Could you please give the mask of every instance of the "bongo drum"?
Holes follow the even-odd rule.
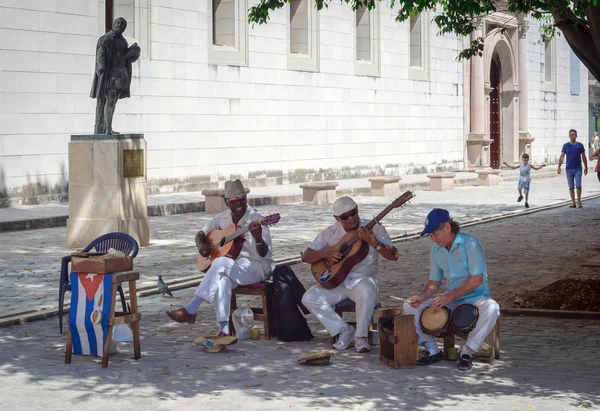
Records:
[[[422,330],[427,334],[433,335],[437,337],[440,337],[451,333],[451,320],[450,322],[451,310],[444,306],[440,309],[435,309],[432,307],[428,307],[422,312],[420,320]]]
[[[478,318],[479,314],[478,309],[475,305],[471,304],[461,304],[454,309],[451,316],[451,320],[452,326],[455,331],[467,334],[475,328]]]

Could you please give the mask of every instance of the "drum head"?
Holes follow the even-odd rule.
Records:
[[[442,330],[447,323],[449,314],[447,308],[446,310],[444,306],[442,309],[434,309],[430,307],[424,310],[421,316],[421,325],[424,330],[434,333]]]
[[[457,307],[452,313],[452,324],[455,328],[460,329],[468,329],[472,327],[477,320],[478,316],[478,309],[475,305],[469,304],[462,304]]]

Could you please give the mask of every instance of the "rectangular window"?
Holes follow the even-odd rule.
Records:
[[[114,18],[123,17],[127,22],[127,30],[131,33],[135,33],[135,23],[136,25],[135,16],[135,7],[134,0],[112,0],[114,4]]]
[[[544,75],[545,73],[544,81],[549,82],[553,81],[552,80],[552,43],[549,39],[545,41],[544,64]]]
[[[212,12],[213,24],[212,37],[213,35],[213,45],[235,47],[235,4],[234,0],[212,0],[213,8]]]
[[[246,66],[248,61],[247,54],[248,47],[247,28],[247,0],[208,0],[208,10],[208,58],[209,64],[241,66]]]
[[[409,79],[418,80],[429,80],[429,37],[428,14],[424,12],[416,16],[411,16],[408,25],[408,39],[409,43],[408,52],[408,75]]]
[[[556,92],[556,46],[555,39],[544,40],[544,47],[542,57],[542,90],[549,92]]]
[[[308,29],[308,0],[290,0],[290,53],[297,54],[308,54],[308,40],[309,36]]]
[[[416,16],[410,16],[410,63],[411,67],[422,67],[423,63],[421,50],[422,46],[422,40],[421,15]]]
[[[288,68],[292,70],[309,71],[315,72],[319,70],[318,53],[319,55],[319,24],[318,15],[314,0],[290,0],[288,11]]]
[[[149,51],[150,15],[148,2],[137,0],[98,0],[99,30],[99,35],[108,32],[112,29],[113,21],[119,17],[123,17],[127,22],[127,27],[124,35],[129,43],[137,42],[141,48],[141,55],[145,57],[149,56]]]
[[[370,11],[364,6],[356,11],[356,60],[367,61],[371,61],[371,46]]]
[[[379,8],[375,8],[371,10],[364,6],[355,11],[355,52],[354,71],[356,75],[361,75],[378,77],[380,74],[380,35]]]
[[[571,49],[570,52],[570,91],[572,95],[580,95],[580,67],[581,67],[579,58],[575,54]]]

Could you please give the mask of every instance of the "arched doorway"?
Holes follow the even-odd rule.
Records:
[[[492,90],[489,95],[490,97],[490,102],[489,106],[490,110],[489,117],[490,125],[489,123],[490,137],[493,140],[490,146],[490,167],[494,169],[499,169],[501,165],[501,150],[502,144],[501,137],[502,133],[501,126],[501,114],[500,110],[501,106],[500,101],[501,92],[500,88],[501,66],[497,55],[494,55],[491,60],[490,73],[490,87]]]
[[[519,160],[519,135],[518,130],[519,118],[518,95],[518,67],[511,38],[497,28],[490,31],[484,42],[484,80],[486,96],[485,120],[486,134],[491,141],[487,152],[488,164],[481,164],[496,169],[500,169],[503,162],[512,163]]]

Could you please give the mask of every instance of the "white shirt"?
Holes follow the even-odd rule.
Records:
[[[369,253],[365,259],[353,267],[343,284],[346,288],[351,289],[362,279],[366,277],[373,278],[377,283],[379,251],[369,245]],[[337,222],[321,231],[313,241],[309,244],[309,248],[316,251],[321,251],[338,243],[347,233],[340,222]],[[381,224],[376,224],[373,228],[373,232],[378,241],[383,245],[392,245],[393,243],[386,229]],[[360,226],[364,227],[372,220],[367,220],[361,219]]]
[[[269,249],[265,257],[261,257],[256,250],[256,242],[249,230],[244,235],[245,240],[239,256],[259,261],[264,266],[266,273],[271,273],[275,267],[275,263],[272,256],[271,246],[272,242],[269,227],[262,226],[262,234],[263,242],[267,244]],[[201,229],[206,234],[215,229],[221,230],[233,224],[231,210],[227,209],[218,214]],[[260,220],[263,216],[259,211],[248,205],[246,212],[237,224],[238,227],[243,228],[247,226],[250,222]]]

